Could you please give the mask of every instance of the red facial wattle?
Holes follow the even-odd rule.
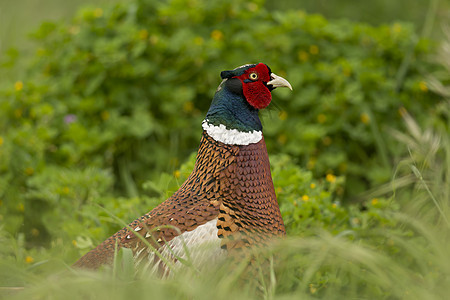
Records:
[[[242,82],[243,92],[244,96],[249,104],[253,107],[257,109],[262,109],[266,107],[270,104],[272,98],[271,93],[265,84],[270,81],[270,71],[266,65],[262,63],[260,63],[254,67],[249,69],[243,74],[237,77]],[[250,75],[255,72],[259,77],[255,80],[250,79]]]

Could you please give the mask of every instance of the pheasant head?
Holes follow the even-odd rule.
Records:
[[[203,124],[203,128],[213,137],[217,140],[229,144],[244,145],[256,142],[260,140],[262,126],[258,114],[259,110],[265,108],[270,104],[272,97],[271,92],[278,87],[286,87],[292,90],[290,83],[285,79],[273,73],[267,65],[262,63],[256,64],[248,64],[229,71],[225,71],[221,72],[222,81],[217,90]],[[254,134],[253,138],[247,134]]]

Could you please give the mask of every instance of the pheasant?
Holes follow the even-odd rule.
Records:
[[[292,90],[290,83],[285,79],[274,74],[266,64],[259,63],[241,66],[229,71],[221,72],[222,81],[217,90],[202,125],[203,131],[194,169],[188,178],[171,197],[146,214],[132,222],[79,259],[73,267],[95,269],[103,265],[112,263],[115,251],[122,247],[130,248],[133,252],[135,263],[143,263],[165,273],[165,267],[161,255],[175,263],[179,257],[185,257],[186,249],[195,256],[195,248],[205,244],[211,245],[209,258],[202,255],[204,260],[256,245],[263,245],[272,238],[285,235],[285,229],[276,197],[272,180],[267,150],[262,131],[262,125],[258,115],[259,110],[267,107],[271,101],[271,92],[277,87],[287,87]]]

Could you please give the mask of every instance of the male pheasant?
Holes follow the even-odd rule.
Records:
[[[221,72],[222,81],[216,92],[209,110],[202,124],[203,132],[194,169],[188,178],[172,196],[148,213],[137,219],[79,259],[73,266],[77,267],[95,269],[105,264],[112,264],[115,250],[124,247],[132,249],[136,261],[166,272],[164,264],[154,251],[158,251],[173,262],[177,261],[176,257],[184,257],[187,248],[193,255],[197,246],[209,243],[212,247],[210,259],[238,249],[263,244],[272,238],[285,235],[285,228],[277,201],[271,176],[269,161],[258,112],[269,105],[271,101],[271,91],[277,87],[286,87],[293,89],[287,80],[274,74],[267,65],[260,63],[245,65],[230,71]]]

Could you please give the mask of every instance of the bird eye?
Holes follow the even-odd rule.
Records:
[[[249,78],[254,81],[258,79],[258,74],[254,72],[249,74]]]

